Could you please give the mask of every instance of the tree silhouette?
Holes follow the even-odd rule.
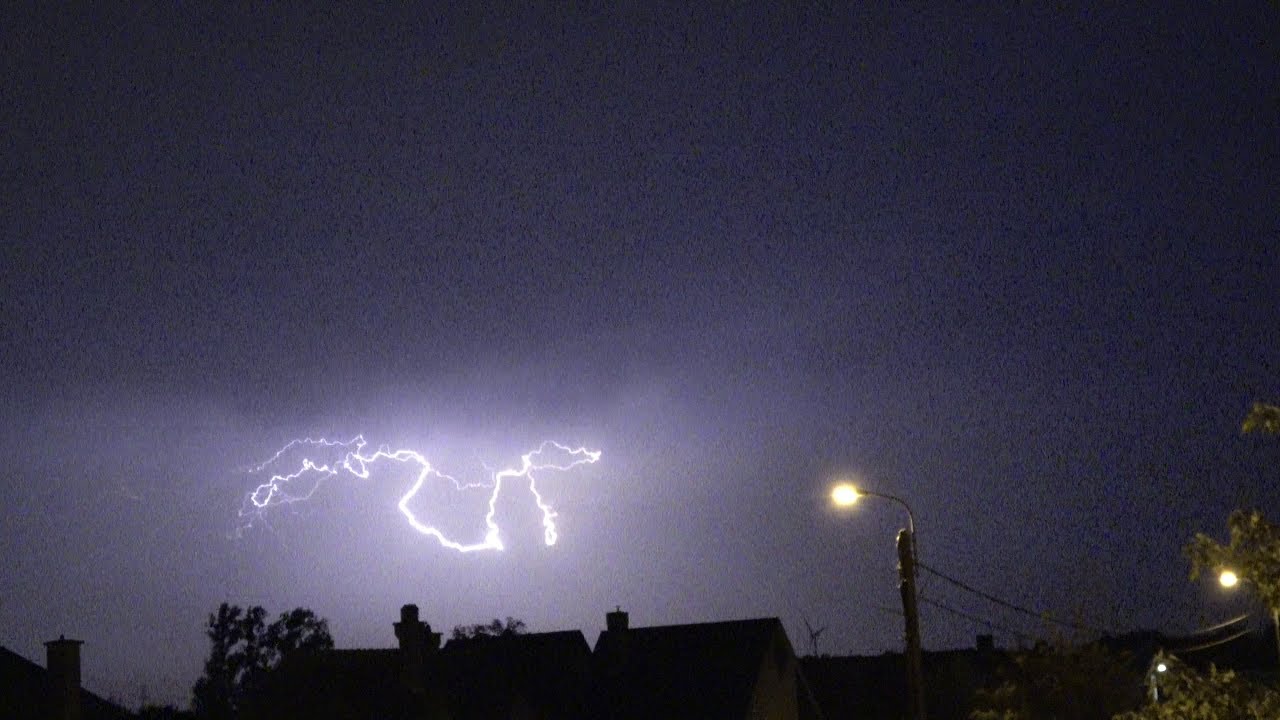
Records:
[[[1159,653],[1152,662],[1153,669],[1159,666],[1161,670],[1150,672],[1147,679],[1153,690],[1153,700],[1138,711],[1117,716],[1116,720],[1271,720],[1280,716],[1280,693],[1251,681],[1230,670],[1220,670],[1211,666],[1207,674],[1201,674],[1170,655]]]
[[[1280,610],[1280,527],[1270,523],[1257,511],[1236,510],[1228,517],[1229,541],[1225,546],[1202,533],[1197,533],[1184,550],[1192,564],[1191,579],[1196,581],[1202,573],[1216,573],[1229,568],[1241,579],[1252,585],[1255,593],[1273,612]]]
[[[451,639],[457,640],[476,639],[500,637],[509,637],[526,633],[527,629],[524,621],[508,616],[504,622],[496,618],[486,624],[462,625],[455,626],[452,631]]]
[[[1229,570],[1241,581],[1247,584],[1253,592],[1270,610],[1276,634],[1278,652],[1280,652],[1280,527],[1270,523],[1257,511],[1236,510],[1228,517],[1229,541],[1225,546],[1202,533],[1197,533],[1184,550],[1192,565],[1190,576],[1192,580],[1198,579],[1202,573],[1216,573]]]
[[[268,626],[265,622],[266,612],[260,605],[245,609],[222,602],[216,614],[209,615],[206,633],[211,642],[210,654],[206,660],[204,672],[193,687],[193,709],[198,717],[222,720],[236,717],[251,699],[267,672],[278,666],[283,659],[296,652],[332,649],[333,642],[325,620],[318,617],[309,609],[298,608],[283,614]]]
[[[999,670],[1000,685],[978,692],[970,716],[972,720],[1035,720],[1041,718],[1053,718],[1063,720],[1110,720],[1114,715],[1136,708],[1141,702],[1141,672],[1133,667],[1132,659],[1127,653],[1112,651],[1101,643],[1093,643],[1055,647],[1043,642],[1033,649],[1012,654],[1010,663]]]

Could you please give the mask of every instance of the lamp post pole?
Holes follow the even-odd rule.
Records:
[[[840,485],[833,490],[832,497],[836,504],[844,506],[851,505],[861,496],[875,497],[898,503],[907,511],[908,527],[898,532],[896,544],[897,548],[901,599],[904,613],[905,633],[905,648],[904,659],[906,667],[907,698],[910,711],[908,717],[914,720],[925,720],[924,686],[922,664],[922,654],[916,588],[916,544],[913,511],[903,499],[892,495],[856,489],[849,485]]]
[[[1277,646],[1277,661],[1280,665],[1280,608],[1273,608],[1272,613],[1273,627],[1275,631]]]

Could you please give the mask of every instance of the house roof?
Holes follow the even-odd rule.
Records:
[[[778,618],[746,620],[614,630],[601,633],[595,647],[595,670],[590,702],[593,715],[616,717],[670,717],[743,718],[749,707],[765,653],[779,647],[774,638],[785,634]]]
[[[264,698],[268,706],[279,716],[362,717],[400,717],[409,715],[411,700],[402,681],[398,650],[360,650],[326,650],[293,655],[269,679]]]
[[[456,720],[509,716],[512,708],[521,707],[539,716],[572,717],[582,713],[590,655],[589,647],[579,630],[454,641],[424,657],[422,684],[425,692],[419,697],[405,691],[402,654],[398,649],[328,650],[291,658],[271,679],[267,701],[277,714],[355,717],[407,717],[440,713]]]
[[[19,719],[26,718],[39,718],[43,720],[49,716],[48,702],[55,690],[47,669],[0,645],[0,717]],[[82,720],[116,720],[129,717],[129,713],[122,708],[82,688],[80,694]]]
[[[586,705],[585,691],[590,670],[590,649],[580,630],[455,640],[450,640],[434,659],[435,672],[447,691],[452,716],[457,720],[508,715],[511,708],[519,706],[539,716],[572,717],[580,716]]]

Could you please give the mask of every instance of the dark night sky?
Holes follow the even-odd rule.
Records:
[[[621,603],[639,625],[781,615],[798,650],[808,648],[802,617],[827,627],[823,651],[873,653],[901,646],[892,536],[904,518],[887,502],[836,514],[824,502],[831,480],[847,475],[914,504],[924,562],[1016,603],[1114,629],[1188,630],[1249,603],[1188,582],[1180,548],[1197,529],[1221,534],[1231,508],[1253,505],[1280,519],[1279,442],[1238,433],[1251,401],[1280,398],[1276,369],[1280,220],[1280,15],[1274,5],[1097,11],[736,8],[731,12],[644,3],[611,9],[351,10],[329,14],[196,3],[156,10],[107,3],[84,15],[53,8],[3,11],[0,124],[3,473],[0,484],[0,643],[43,663],[41,642],[63,633],[85,640],[86,685],[125,698],[185,702],[206,651],[203,618],[221,601],[316,609],[343,646],[390,646],[397,606],[416,601],[436,628],[514,614],[536,630],[582,628],[592,642],[607,610]],[[507,552],[458,555],[413,532],[393,506],[411,478],[394,467],[329,481],[311,503],[272,513],[237,538],[237,511],[256,478],[241,471],[298,435],[354,436],[420,450],[444,469],[479,477],[547,438],[602,449],[601,463],[544,482],[560,516],[561,543],[547,549],[527,502],[503,506]],[[1022,632],[1045,634],[1045,626],[924,577],[923,595]],[[965,646],[986,628],[925,605],[922,618],[926,648]],[[459,503],[459,527],[472,527],[480,511]]]

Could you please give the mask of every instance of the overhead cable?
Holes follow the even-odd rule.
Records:
[[[973,587],[962,581],[952,577],[918,561],[915,566],[941,579],[991,602],[1027,615],[1052,623],[1078,630],[1093,632],[1104,635],[1114,635],[1108,631],[1097,627],[1069,621],[1060,620],[1048,614],[1035,611],[1000,598]]]
[[[997,629],[1010,634],[1021,640],[1033,640],[1032,636],[1022,632],[994,622],[965,612],[949,606],[927,597],[920,597],[919,601],[969,620],[991,629]]]

